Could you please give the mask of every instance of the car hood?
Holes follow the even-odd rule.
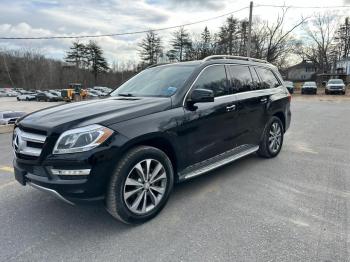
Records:
[[[72,128],[94,124],[100,124],[106,126],[119,122],[159,112],[171,108],[171,98],[131,97],[112,97],[104,99],[85,101],[60,105],[41,110],[28,115],[19,121],[18,125],[21,127],[41,130],[50,133],[52,132],[59,133]]]

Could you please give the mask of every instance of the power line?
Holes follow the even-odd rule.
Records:
[[[249,6],[247,6],[234,11],[233,11],[217,16],[206,19],[179,25],[171,26],[162,28],[145,30],[129,32],[119,33],[104,34],[92,35],[88,35],[66,36],[58,36],[36,37],[0,37],[0,40],[37,40],[58,39],[68,39],[89,38],[107,37],[116,36],[120,36],[129,35],[140,34],[148,32],[151,30],[155,32],[158,31],[163,31],[192,25],[201,23],[206,22],[220,18],[242,11],[249,8]]]
[[[172,26],[154,29],[136,31],[120,33],[103,34],[91,35],[87,35],[65,36],[29,37],[0,37],[0,40],[39,40],[60,39],[79,39],[88,38],[111,37],[116,36],[133,35],[146,33],[151,30],[156,32],[168,30],[202,23],[206,22],[227,16],[250,8],[251,7],[247,6],[224,14],[206,19],[179,25]],[[269,5],[256,5],[255,8],[263,7],[284,8],[291,8],[314,9],[327,9],[346,8],[350,8],[350,5],[326,6],[310,6],[278,5]]]
[[[329,6],[304,6],[286,5],[278,5],[260,4],[262,5],[257,5],[254,7],[269,7],[286,8],[304,9],[329,9],[346,8],[350,8],[350,6],[348,5]]]

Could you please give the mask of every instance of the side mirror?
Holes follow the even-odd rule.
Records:
[[[213,102],[214,102],[214,94],[212,90],[206,89],[194,89],[191,94],[190,98],[188,102],[192,104],[192,105],[196,103]]]

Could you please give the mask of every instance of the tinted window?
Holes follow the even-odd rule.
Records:
[[[252,76],[253,81],[252,90],[256,90],[261,89],[260,82],[260,81],[256,72],[254,68],[252,67],[250,67],[250,69]]]
[[[231,93],[236,93],[248,91],[249,91],[255,88],[254,87],[252,77],[249,68],[246,66],[232,65],[234,66],[229,66],[231,74]]]
[[[195,83],[194,88],[195,89],[208,89],[213,91],[215,97],[226,95],[228,94],[227,85],[227,80],[226,76],[225,67],[220,65],[216,66],[210,66],[205,69],[204,70],[199,77]]]
[[[257,67],[256,70],[260,77],[261,81],[261,87],[264,89],[278,87],[280,84],[276,77],[272,72],[271,70],[264,68]]]
[[[196,65],[180,65],[173,65],[159,66],[147,69],[138,74],[123,84],[115,91],[110,94],[112,96],[121,96],[125,95],[132,96],[145,96],[168,97],[173,95],[178,89],[182,87],[184,83],[188,78],[193,71]]]

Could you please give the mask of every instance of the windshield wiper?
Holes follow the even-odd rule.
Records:
[[[118,96],[129,97],[133,97],[134,95],[130,93],[119,93]]]

